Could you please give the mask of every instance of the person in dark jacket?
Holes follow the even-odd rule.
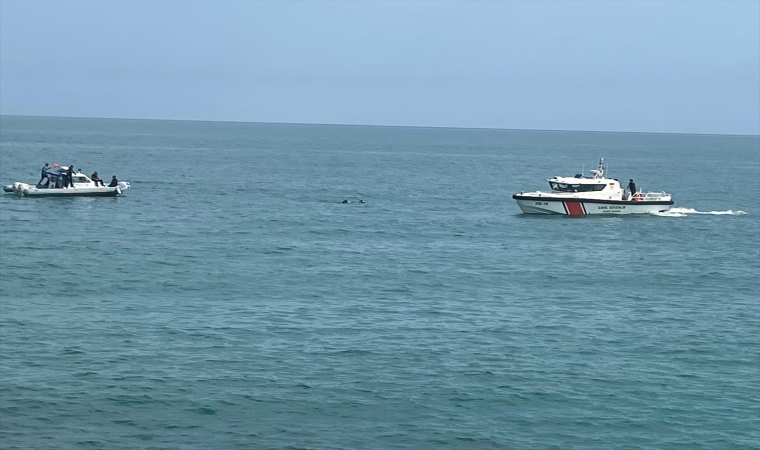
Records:
[[[47,171],[49,168],[49,164],[47,163],[45,163],[41,170],[41,176],[40,180],[37,184],[39,185],[42,184],[43,180],[50,178],[47,172]]]
[[[118,181],[115,175],[113,175],[112,178],[111,183],[110,181],[109,187],[117,187],[119,182]]]
[[[73,178],[75,173],[74,169],[74,165],[73,164],[68,166],[68,168],[66,172],[66,178],[64,181],[64,187],[74,187],[73,184]]]
[[[636,186],[633,180],[634,179],[629,179],[629,182],[626,188],[629,189],[631,197],[636,193]]]
[[[97,171],[95,171],[91,176],[92,181],[94,182],[96,187],[97,187],[99,183],[100,185],[101,186],[105,187],[104,181],[99,178]]]

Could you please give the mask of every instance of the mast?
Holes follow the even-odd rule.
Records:
[[[590,171],[593,176],[594,179],[598,179],[606,177],[605,176],[604,158],[602,157],[599,162],[597,169],[593,169]]]

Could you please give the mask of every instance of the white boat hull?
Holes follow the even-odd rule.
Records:
[[[619,215],[642,214],[651,214],[669,210],[674,202],[670,201],[638,201],[604,200],[544,198],[523,196],[516,193],[513,197],[524,214],[559,215],[579,216],[590,215]]]
[[[122,194],[123,190],[129,189],[129,183],[121,182],[115,187],[84,187],[62,188],[39,188],[25,183],[17,182],[10,185],[4,186],[4,191],[20,196],[37,197],[103,197],[116,196]]]

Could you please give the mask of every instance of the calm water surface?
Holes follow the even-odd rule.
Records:
[[[19,199],[7,195],[0,199],[0,445],[4,449],[393,449],[548,449],[553,448],[760,449],[760,141],[759,137],[406,128],[5,117],[0,118],[0,182],[36,181],[43,162],[67,164],[132,182],[132,188],[121,198]],[[589,170],[604,155],[612,177],[634,178],[640,188],[674,193],[677,209],[666,216],[569,218],[522,216],[510,196],[515,192],[546,187],[546,178]]]

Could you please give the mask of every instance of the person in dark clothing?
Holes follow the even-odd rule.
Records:
[[[100,186],[106,187],[103,181],[99,178],[97,171],[95,171],[91,176],[92,181],[94,182],[96,187],[100,184]]]
[[[74,171],[74,167],[73,165],[69,165],[67,170],[65,173],[64,185],[62,186],[65,188],[70,187],[74,188],[73,183]]]
[[[48,179],[49,179],[49,174],[48,176],[47,170],[49,169],[49,165],[50,164],[46,163],[45,164],[41,170],[41,176],[40,180],[37,184],[39,185],[42,184],[43,180]]]
[[[633,180],[634,179],[629,179],[629,182],[626,188],[629,189],[631,197],[636,193],[636,186]]]
[[[111,183],[110,181],[109,187],[117,187],[119,182],[118,181],[115,175],[113,175],[112,178]]]

